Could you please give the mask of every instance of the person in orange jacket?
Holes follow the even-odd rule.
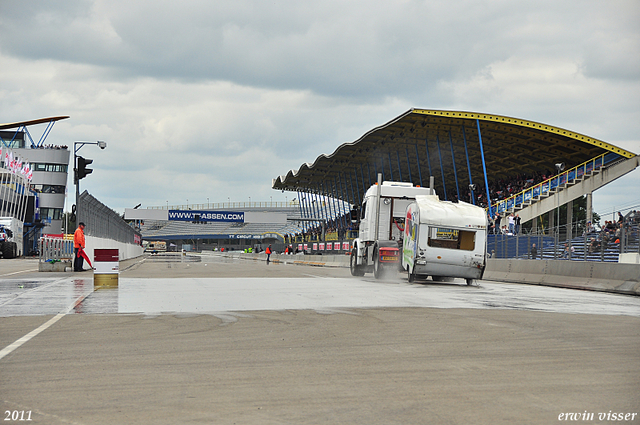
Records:
[[[85,224],[82,222],[80,222],[78,227],[74,233],[73,242],[74,240],[74,271],[78,272],[83,271],[83,267],[84,259],[80,253],[80,251],[84,249],[86,245],[84,232]]]
[[[271,245],[269,245],[266,250],[267,258],[266,262],[269,263],[270,261],[270,256],[272,253]]]

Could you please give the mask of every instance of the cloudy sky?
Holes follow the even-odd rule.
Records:
[[[536,121],[576,131],[640,154],[640,3],[636,0],[549,0],[313,1],[185,0],[181,1],[83,0],[47,1],[1,0],[0,9],[0,123],[60,115],[72,117],[55,125],[47,143],[72,145],[73,141],[107,141],[107,150],[85,145],[79,153],[94,160],[94,172],[80,185],[113,209],[192,203],[284,200],[294,195],[271,190],[271,179],[350,142],[411,108],[446,109],[492,113]],[[594,193],[594,210],[599,213],[640,205],[640,170]],[[45,126],[30,128],[38,138]]]

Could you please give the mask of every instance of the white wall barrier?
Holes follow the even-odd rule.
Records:
[[[56,238],[43,238],[39,239],[39,270],[47,272],[64,272],[66,268],[72,268],[74,254],[73,241]],[[114,240],[89,236],[85,236],[86,246],[85,251],[89,259],[93,262],[95,249],[119,249],[119,261],[141,256],[143,253],[143,248],[139,245],[114,241]]]
[[[119,242],[109,239],[90,236],[86,236],[86,247],[85,251],[90,259],[93,261],[95,249],[118,249],[119,253],[120,261],[125,260],[143,255],[143,247],[136,244]]]

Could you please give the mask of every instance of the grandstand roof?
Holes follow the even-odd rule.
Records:
[[[443,178],[448,191],[456,188],[456,176],[462,192],[469,185],[469,172],[474,183],[484,186],[484,176],[480,146],[481,138],[489,183],[499,179],[509,180],[520,174],[528,174],[554,172],[556,163],[564,163],[568,169],[606,153],[619,159],[635,157],[635,154],[600,140],[561,128],[526,120],[482,113],[438,110],[412,109],[385,124],[369,131],[356,141],[342,144],[331,155],[319,155],[314,162],[302,164],[298,170],[292,170],[272,181],[272,189],[318,193],[336,197],[352,203],[358,203],[364,192],[376,179],[376,173],[383,172],[385,180],[405,181],[427,186],[430,174],[435,177],[436,191],[441,195],[443,188]]]
[[[26,126],[53,122],[61,120],[68,119],[70,116],[56,116],[54,117],[42,118],[38,119],[23,121],[10,123],[0,124],[0,130],[2,130],[23,127],[21,126]]]

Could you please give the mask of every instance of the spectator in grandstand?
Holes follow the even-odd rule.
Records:
[[[517,236],[520,232],[521,223],[521,219],[517,213],[515,216],[515,233]]]
[[[508,224],[509,234],[512,234],[513,236],[515,229],[515,217],[513,213],[511,213],[508,217]]]
[[[496,234],[500,233],[501,227],[500,228],[501,221],[501,217],[499,213],[496,213],[495,218],[495,228]]]
[[[488,216],[488,233],[491,234],[495,234],[496,232],[495,226],[495,222],[493,218],[489,213]]]
[[[530,251],[530,255],[533,260],[537,259],[537,250],[536,245],[537,244],[533,243]]]
[[[588,221],[585,230],[585,234],[588,234],[594,231],[595,230],[591,222],[592,221]]]

